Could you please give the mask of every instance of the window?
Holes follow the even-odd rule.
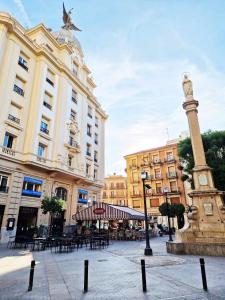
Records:
[[[172,152],[168,152],[167,151],[166,156],[167,161],[170,161],[174,159],[173,154]]]
[[[159,207],[159,199],[155,198],[157,199],[150,199],[150,207]]]
[[[95,133],[95,140],[94,141],[97,146],[98,143],[98,135],[99,134]]]
[[[72,71],[75,76],[77,76],[78,71],[78,67],[76,63],[74,61],[72,64]]]
[[[99,120],[98,117],[95,116],[95,127],[98,127]]]
[[[73,147],[78,147],[78,144],[75,140],[75,133],[71,131],[70,131],[68,144]]]
[[[87,124],[87,135],[91,137],[92,135],[92,126],[89,124]]]
[[[157,194],[161,194],[162,192],[162,188],[161,183],[156,183],[156,192]]]
[[[52,104],[51,106],[52,102],[52,97],[53,96],[49,95],[46,91],[44,97],[43,105],[49,109],[50,110],[52,110]]]
[[[45,156],[45,152],[46,146],[40,143],[39,142],[38,149],[38,156],[43,157]]]
[[[97,179],[97,169],[94,169],[94,179]]]
[[[26,60],[25,61],[25,57],[21,52],[18,60],[18,63],[21,67],[27,71],[28,71],[28,64]]]
[[[90,175],[90,171],[91,165],[87,164],[86,165],[86,175]]]
[[[54,75],[48,68],[47,72],[46,81],[52,86],[54,86]]]
[[[88,142],[87,144],[86,155],[91,156],[91,146]]]
[[[85,204],[89,203],[88,202],[88,192],[87,190],[79,189],[78,190],[78,203]]]
[[[97,164],[98,160],[98,152],[96,151],[94,151],[94,162],[96,162]]]
[[[27,196],[40,198],[41,196],[41,189],[43,181],[41,180],[36,179],[28,177],[24,177],[22,192],[22,195]]]
[[[155,169],[155,178],[161,178],[161,173],[160,169]]]
[[[62,187],[58,187],[57,189],[56,187],[55,194],[58,199],[61,199],[65,201],[67,200],[67,191],[66,189]]]
[[[73,101],[76,105],[77,103],[77,92],[74,90],[72,90],[72,99],[71,97],[72,103]]]
[[[14,141],[15,137],[11,134],[7,132],[5,134],[3,146],[11,149],[13,148]]]
[[[161,161],[160,160],[158,156],[159,155],[153,155],[153,163],[157,163]]]
[[[76,112],[75,111],[71,109],[70,116],[70,120],[75,121],[76,121]]]
[[[168,178],[175,177],[176,177],[175,167],[173,166],[169,167],[168,168]]]
[[[13,90],[17,93],[22,96],[24,96],[24,90],[25,82],[17,76],[16,77]]]
[[[73,156],[69,155],[68,156],[68,166],[71,167],[72,167],[73,161]]]
[[[110,193],[110,197],[113,198],[115,197],[115,195],[114,191],[111,191]]]
[[[48,125],[45,120],[42,120],[41,122],[40,131],[45,132],[43,133],[49,134]]]
[[[0,175],[0,192],[2,192],[7,193],[8,191],[8,185],[7,187],[8,181],[8,177],[4,175]]]
[[[91,119],[92,117],[92,109],[88,104],[88,115]]]
[[[176,181],[171,181],[170,184],[170,191],[173,192],[177,192],[178,191]]]

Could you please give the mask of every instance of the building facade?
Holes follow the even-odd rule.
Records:
[[[109,204],[124,206],[127,206],[127,182],[126,177],[125,177],[121,175],[117,175],[114,173],[113,175],[109,176],[104,179],[104,186],[102,192],[102,202]]]
[[[65,200],[64,213],[58,222],[64,225],[74,224],[73,215],[76,211],[89,202],[100,200],[104,177],[104,124],[107,117],[93,94],[95,85],[90,75],[90,71],[84,61],[83,53],[79,42],[70,30],[61,28],[58,32],[53,32],[42,24],[27,30],[7,13],[0,13],[0,143],[0,215],[1,241],[6,242],[9,237],[25,233],[35,226],[41,225],[48,225],[50,216],[41,214],[41,201],[44,196],[54,195]]]
[[[169,203],[173,204],[180,203],[186,204],[184,188],[183,182],[181,178],[182,173],[178,168],[179,163],[177,151],[177,143],[173,144],[169,143],[166,145],[161,147],[145,150],[125,156],[127,177],[128,201],[128,206],[142,212],[144,211],[143,192],[143,187],[140,175],[142,171],[147,171],[149,179],[145,182],[150,185],[151,189],[147,190],[147,208],[148,214],[156,219],[160,216],[158,208],[165,200],[164,188],[168,189],[167,197],[168,196]]]

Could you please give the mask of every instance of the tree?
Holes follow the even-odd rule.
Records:
[[[50,215],[50,235],[52,232],[52,223],[54,216],[58,215],[56,214],[60,214],[63,212],[64,200],[57,198],[59,197],[53,196],[55,197],[44,197],[41,203],[41,209],[43,210],[43,214],[45,214],[49,213]]]
[[[159,210],[162,216],[168,216],[168,215],[173,218],[176,217],[177,217],[178,227],[179,229],[183,227],[184,225],[184,217],[183,215],[185,211],[185,208],[183,204],[182,203],[176,204],[163,203],[159,206]]]
[[[225,131],[208,131],[208,132],[201,134],[206,158],[207,165],[212,168],[212,172],[215,185],[216,188],[220,190],[225,190],[225,175],[224,177],[225,171]],[[192,170],[194,167],[194,160],[190,138],[186,138],[178,144],[178,153],[181,163],[183,167],[183,171],[188,175],[192,174]],[[191,182],[193,188],[193,182],[190,175],[182,177],[183,181],[187,180]]]
[[[62,199],[58,199],[60,198],[54,196],[54,197],[46,197],[42,200],[41,207],[42,211],[43,209],[43,214],[45,214],[50,213],[50,214],[52,217],[57,214],[61,213],[63,211],[64,201]]]

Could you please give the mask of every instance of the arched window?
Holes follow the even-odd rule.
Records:
[[[56,187],[55,193],[57,198],[61,199],[66,201],[67,199],[67,191],[66,189],[62,187],[58,187],[57,189]]]

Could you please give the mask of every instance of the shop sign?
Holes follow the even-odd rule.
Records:
[[[101,215],[99,214],[104,214],[105,213],[105,209],[103,208],[96,208],[93,210],[94,214]]]

